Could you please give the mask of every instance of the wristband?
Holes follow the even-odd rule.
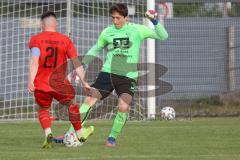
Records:
[[[157,19],[153,19],[150,21],[154,24],[152,25],[157,25],[158,24],[158,20]]]

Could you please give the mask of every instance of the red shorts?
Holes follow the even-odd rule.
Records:
[[[57,100],[61,103],[65,105],[66,104],[73,99],[74,99],[75,94],[74,89],[72,86],[68,86],[67,89],[67,91],[65,93],[61,92],[52,91],[46,92],[39,90],[35,90],[34,93],[36,103],[42,107],[50,107],[52,102],[53,98]]]

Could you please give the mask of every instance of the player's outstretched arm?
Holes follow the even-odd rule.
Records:
[[[87,65],[91,63],[97,56],[102,50],[103,48],[98,46],[98,44],[95,44],[87,53],[84,57],[82,61],[83,63]]]
[[[103,31],[100,35],[96,43],[87,53],[84,57],[82,61],[83,63],[87,65],[91,63],[98,55],[103,49],[107,44],[107,41],[105,39],[105,32]]]
[[[150,38],[164,40],[168,38],[168,34],[164,26],[158,22],[157,16],[157,12],[153,10],[149,10],[145,13],[145,17],[149,19],[153,24],[154,25],[154,29],[151,29],[145,26],[140,27],[140,33],[142,33],[142,37],[145,39],[146,38]]]
[[[147,18],[155,25],[159,24],[158,23],[157,16],[157,12],[154,10],[148,10],[147,12],[146,10],[145,17]]]

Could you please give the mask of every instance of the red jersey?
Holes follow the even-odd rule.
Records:
[[[71,40],[66,36],[60,33],[56,32],[45,31],[33,36],[32,36],[30,41],[29,43],[29,47],[30,49],[34,47],[40,48],[39,65],[38,70],[34,81],[35,89],[45,91],[55,91],[56,89],[55,87],[58,86],[60,87],[63,84],[70,84],[68,80],[66,79],[67,75],[67,58],[71,59],[77,57],[77,53],[75,48]],[[54,85],[54,88],[50,85],[50,81],[52,82],[56,82],[56,85]],[[55,76],[51,75],[55,74]]]

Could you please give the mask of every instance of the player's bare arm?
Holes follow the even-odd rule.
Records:
[[[39,56],[38,56],[32,55],[34,56],[31,56],[29,64],[29,70],[28,85],[28,90],[29,92],[33,92],[35,89],[34,84],[34,80],[36,76],[39,64],[38,65]]]
[[[144,39],[149,38],[157,39],[162,40],[166,40],[168,37],[169,36],[168,33],[165,28],[162,24],[158,22],[157,16],[157,12],[153,10],[149,10],[145,13],[145,17],[151,21],[154,26],[154,29],[149,28],[143,25],[138,27],[139,32],[143,35],[142,36]]]

